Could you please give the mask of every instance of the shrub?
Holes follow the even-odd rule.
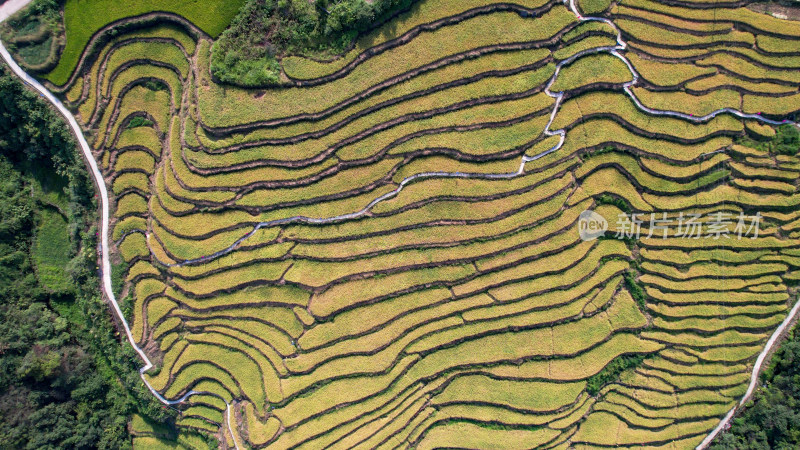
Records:
[[[625,284],[631,295],[636,302],[640,307],[640,309],[645,309],[646,303],[647,298],[644,290],[636,280],[635,278],[636,276],[635,272],[631,271],[627,271],[624,275]]]
[[[3,392],[0,411],[13,411],[14,420],[2,420],[2,448],[125,448],[131,440],[126,432],[126,419],[136,412],[163,423],[169,415],[140,382],[137,370],[139,361],[131,348],[120,344],[119,334],[109,318],[108,306],[98,294],[96,229],[89,225],[96,220],[92,198],[92,186],[72,138],[62,118],[41,99],[0,67],[0,162],[0,299],[0,340],[3,344],[0,361],[4,369],[0,375]],[[66,186],[52,182],[69,197],[59,202],[31,187],[40,185],[37,178],[51,179],[64,178]],[[47,282],[59,284],[70,281],[71,289],[52,289],[38,281],[33,268],[49,265]],[[41,207],[41,203],[52,203],[66,213],[67,224],[60,213]]]
[[[791,124],[787,124],[776,127],[776,132],[774,136],[768,140],[759,142],[749,138],[741,138],[736,142],[742,145],[760,150],[766,152],[777,154],[789,155],[794,156],[800,151],[800,132],[797,127]]]
[[[164,83],[160,81],[156,80],[148,80],[143,84],[145,88],[146,88],[152,91],[158,91],[167,90],[168,86]]]
[[[131,119],[127,125],[126,128],[130,129],[140,127],[149,127],[153,126],[154,122],[142,116],[136,116]]]
[[[613,360],[602,370],[588,379],[586,389],[589,394],[593,396],[599,393],[603,386],[618,379],[621,373],[629,369],[637,367],[644,361],[646,355],[624,355],[618,357]]]
[[[626,213],[631,213],[631,207],[623,198],[608,194],[601,194],[596,198],[596,202],[598,206],[603,205],[612,205],[616,207],[622,211]]]

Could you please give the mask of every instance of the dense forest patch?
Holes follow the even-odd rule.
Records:
[[[45,102],[27,90],[0,66],[0,256],[0,440],[2,448],[125,448],[131,441],[126,427],[131,414],[138,412],[156,422],[167,423],[170,417],[143,386],[136,370],[138,360],[129,346],[121,346],[107,304],[100,298],[96,264],[93,189],[73,140],[63,121],[48,108]]]
[[[746,449],[757,450],[800,448],[800,329],[795,327],[787,339],[774,354],[769,367],[761,375],[762,386],[755,394],[753,398],[732,422],[730,430],[721,435],[711,447],[711,450]]]

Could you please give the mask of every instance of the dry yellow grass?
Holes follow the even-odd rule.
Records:
[[[650,82],[659,86],[673,86],[678,85],[688,80],[704,75],[709,75],[714,73],[713,68],[701,67],[692,64],[678,63],[667,63],[649,59],[633,50],[625,55],[643,78]]]
[[[114,194],[118,194],[127,189],[135,188],[147,193],[149,186],[149,180],[146,174],[140,173],[132,172],[130,173],[125,173],[118,176],[114,179],[112,186],[112,190]]]
[[[119,153],[113,165],[113,170],[117,171],[132,170],[140,170],[149,174],[153,173],[155,162],[154,158],[147,152],[135,150],[130,150]]]
[[[621,84],[632,80],[633,76],[625,63],[618,58],[606,53],[593,54],[579,59],[567,66],[563,66],[555,82],[551,87],[552,92],[566,91],[576,89],[591,83],[610,83]]]
[[[676,111],[697,116],[703,116],[719,109],[724,108],[729,108],[738,109],[741,103],[741,97],[739,93],[735,91],[725,89],[715,90],[708,94],[702,95],[694,95],[683,92],[655,92],[642,88],[634,87],[633,92],[637,97],[645,106],[655,110],[668,111]]]
[[[462,445],[476,449],[511,449],[523,447],[528,448],[538,447],[550,441],[559,435],[558,431],[545,428],[530,430],[507,430],[499,431],[490,427],[483,427],[479,425],[466,422],[445,422],[445,424],[431,428],[416,448],[423,450],[439,448],[452,441],[453,436],[463,436]]]

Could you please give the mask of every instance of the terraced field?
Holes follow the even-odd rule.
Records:
[[[124,267],[132,337],[156,365],[143,376],[162,399],[181,404],[180,426],[220,434],[223,447],[330,448],[694,447],[700,443],[746,392],[756,357],[794,304],[800,272],[799,158],[745,147],[743,137],[767,139],[800,108],[800,26],[748,10],[741,3],[621,1],[615,4],[522,0],[513,2],[424,0],[332,63],[296,58],[284,61],[284,86],[251,91],[216,84],[208,72],[211,38],[188,22],[167,15],[153,26],[94,41],[66,85],[49,87],[63,96],[87,131],[113,197],[113,258]],[[585,209],[593,209],[615,225],[620,213],[666,214],[670,226],[652,229],[646,218],[641,239],[580,240],[577,222]],[[763,216],[757,238],[683,238],[676,219],[681,213],[727,214],[732,234],[738,214]],[[135,438],[144,447],[157,438],[149,435]],[[605,18],[584,19],[580,11]]]

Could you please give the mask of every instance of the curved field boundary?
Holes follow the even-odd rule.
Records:
[[[189,396],[200,393],[192,391],[188,392],[178,399],[174,400],[167,400],[146,381],[144,374],[154,366],[143,350],[136,343],[132,335],[130,327],[121,310],[113,291],[111,277],[111,270],[109,242],[109,196],[103,176],[94,157],[91,149],[80,127],[75,118],[53,94],[39,82],[27,74],[17,65],[4,45],[0,41],[0,54],[11,69],[25,84],[35,89],[56,108],[61,115],[65,117],[83,153],[84,158],[87,162],[100,195],[102,211],[101,216],[101,250],[103,289],[123,327],[129,342],[145,364],[139,371],[143,381],[153,395],[166,405],[182,404]],[[232,406],[223,398],[227,407],[228,425],[229,431],[233,437],[235,448],[239,449],[233,430],[231,418]]]
[[[776,78],[763,77],[755,78],[742,73],[732,71],[716,64],[710,64],[709,67],[713,67],[718,69],[720,73],[735,77],[748,82],[757,83],[767,83],[790,87],[795,87],[796,83]],[[745,55],[723,49],[714,49],[701,55],[678,58],[677,61],[682,62],[693,62],[715,56],[716,54],[720,54],[732,56],[751,62]],[[650,59],[665,63],[675,63],[676,59],[665,58],[638,47],[631,48],[635,53],[645,55]],[[685,81],[684,83],[690,83],[705,77],[699,76]],[[767,68],[763,64],[761,68]],[[757,94],[764,95],[762,92]],[[791,72],[791,70],[786,71]]]
[[[183,160],[191,171],[203,175],[209,175],[234,172],[259,167],[271,167],[304,168],[325,161],[333,154],[345,147],[359,142],[378,133],[383,132],[412,121],[419,121],[473,107],[496,104],[533,97],[541,91],[541,86],[528,90],[507,94],[472,99],[429,110],[404,114],[371,126],[337,142],[315,156],[301,160],[285,161],[273,159],[254,159],[244,162],[210,168],[195,167],[190,161]],[[548,111],[544,108],[536,111],[500,121],[476,123],[468,125],[451,125],[438,128],[421,130],[401,137],[368,158],[341,162],[341,167],[357,166],[376,161],[392,148],[406,141],[432,132],[469,131],[490,128],[508,127],[543,115]],[[244,144],[239,148],[266,146],[279,146],[294,145],[310,139],[316,139],[344,126],[351,121],[349,118],[325,129],[301,134],[287,138],[266,139]],[[271,186],[262,182],[258,186]]]
[[[103,82],[106,75],[105,69],[108,60],[117,49],[129,44],[139,42],[156,42],[174,45],[180,49],[188,60],[190,57],[183,48],[179,42],[166,38],[137,38],[132,40],[119,42],[110,49],[100,66],[99,75],[95,86],[90,87],[96,90],[95,100],[96,104],[92,117],[87,118],[87,125],[91,128],[96,127],[109,103],[111,95],[114,89],[114,83],[121,73],[136,66],[153,66],[173,71],[180,81],[186,81],[178,68],[166,62],[147,59],[136,59],[127,61],[115,69],[110,75],[107,82]],[[119,101],[130,88],[130,85],[140,84],[148,79],[147,78],[139,78],[123,88],[117,95]],[[80,102],[87,100],[82,96],[79,100]],[[168,85],[165,80],[157,79]],[[175,88],[170,87],[170,91]],[[107,84],[104,89],[104,84]]]
[[[300,114],[237,125],[221,127],[210,127],[198,119],[198,125],[210,134],[218,136],[240,132],[248,132],[254,129],[276,127],[294,124],[300,122],[312,121],[324,119],[362,101],[371,96],[393,87],[400,83],[425,73],[434,71],[449,65],[492,53],[543,48],[556,42],[560,36],[569,31],[570,27],[566,27],[548,39],[518,43],[492,45],[473,49],[469,51],[451,55],[389,78],[321,111]],[[479,80],[485,76],[495,76],[492,70],[485,73],[439,85],[399,97],[395,97],[381,104],[390,105],[400,101],[430,94],[439,90],[464,84],[462,80],[467,83]],[[551,58],[546,58],[540,61],[533,61],[532,64],[547,63]]]
[[[751,23],[734,18],[715,18],[683,16],[677,12],[668,8],[663,8],[659,10],[657,6],[651,9],[633,4],[625,4],[621,6],[633,9],[638,9],[648,13],[656,14],[684,21],[690,20],[694,22],[711,24],[718,23],[733,23],[734,27],[737,31],[742,31],[757,35],[764,35],[792,40],[800,40],[800,36],[793,34],[783,34],[767,28],[769,27],[760,27]],[[695,6],[702,3],[695,3],[691,6],[685,5],[678,6],[686,11],[701,9]],[[724,8],[724,3],[708,2],[709,9]],[[677,6],[665,0],[663,4],[669,6]],[[748,4],[753,2],[746,2]]]
[[[211,39],[207,34],[179,15],[165,12],[154,12],[137,16],[124,18],[111,23],[96,32],[89,41],[71,75],[65,84],[58,86],[48,81],[44,81],[45,86],[52,92],[61,94],[68,91],[79,77],[87,70],[86,66],[95,63],[93,59],[100,54],[102,47],[114,38],[109,32],[113,30],[124,32],[150,27],[162,21],[167,21],[175,24],[183,28],[196,40],[200,38]]]
[[[443,27],[459,23],[463,21],[483,15],[501,12],[514,12],[532,17],[548,12],[558,1],[551,1],[538,8],[532,9],[509,3],[495,3],[482,7],[474,8],[452,16],[440,19],[436,21],[416,26],[399,37],[385,42],[364,51],[352,61],[332,74],[317,78],[308,80],[291,79],[292,82],[287,84],[288,86],[309,87],[326,83],[343,77],[350,73],[353,69],[366,60],[409,42],[424,32],[431,32]]]
[[[482,81],[489,78],[504,78],[528,72],[535,73],[553,61],[550,56],[537,61],[507,70],[489,70],[464,78],[436,85],[414,92],[389,99],[363,109],[348,116],[322,129],[302,133],[283,138],[261,139],[210,149],[203,147],[204,151],[210,154],[224,154],[263,145],[275,145],[287,143],[296,143],[306,139],[317,138],[330,134],[361,118],[380,110],[411,100],[435,94],[452,88],[459,87]],[[221,129],[208,128],[201,122],[197,122],[203,131],[215,137],[233,133],[249,132],[268,127],[257,123]],[[344,102],[308,117],[303,116],[303,120],[314,120],[323,119],[367,97],[359,94]],[[418,74],[412,71],[387,80],[392,84],[381,83],[364,91],[372,93],[374,87],[381,86],[380,90],[396,86],[395,81],[403,81]],[[298,167],[303,163],[309,164],[317,161],[319,155],[305,160],[281,161],[271,161],[275,166]],[[495,96],[500,101],[502,96],[506,100],[521,98],[542,91],[540,86],[527,91]],[[542,47],[547,41],[517,44],[503,50],[517,50]],[[476,97],[464,101],[460,108],[486,103],[491,97]],[[268,126],[285,125],[300,121],[300,115],[278,120],[283,122],[273,124]],[[459,54],[459,60],[463,59],[464,54]],[[457,105],[449,105],[449,109]]]
[[[673,0],[659,0],[663,3],[672,6],[674,6],[695,9],[714,9],[719,7],[730,8],[735,8],[744,7],[754,2],[752,0],[741,0],[726,2],[721,1],[717,2],[712,1],[706,2],[701,2]]]
[[[558,136],[559,140],[556,145],[535,155],[522,155],[519,169],[515,172],[490,174],[454,172],[425,172],[416,174],[406,178],[400,182],[397,188],[373,200],[360,210],[326,218],[317,218],[305,216],[295,216],[258,223],[252,230],[225,249],[203,257],[169,264],[168,267],[189,265],[208,262],[232,252],[246,240],[257,233],[260,229],[275,226],[299,223],[308,224],[331,224],[360,218],[368,214],[375,205],[395,197],[410,183],[418,180],[430,178],[499,179],[511,179],[523,174],[526,163],[538,160],[562,148],[566,137],[566,129],[550,130],[566,92],[554,92],[550,90],[562,68],[574,62],[582,56],[600,53],[608,53],[618,58],[624,62],[633,76],[632,80],[622,85],[625,93],[640,110],[651,115],[676,118],[695,123],[704,123],[722,114],[730,114],[743,119],[752,119],[772,125],[792,123],[788,120],[773,120],[757,114],[748,114],[732,108],[721,108],[703,116],[699,116],[668,110],[658,110],[647,107],[639,100],[631,89],[638,81],[640,76],[629,60],[619,52],[628,48],[627,44],[623,39],[621,31],[611,20],[599,17],[585,17],[580,14],[574,0],[569,0],[569,8],[580,22],[596,21],[607,24],[617,32],[617,45],[586,49],[558,63],[555,71],[545,88],[545,93],[556,100],[543,134],[548,137]]]

